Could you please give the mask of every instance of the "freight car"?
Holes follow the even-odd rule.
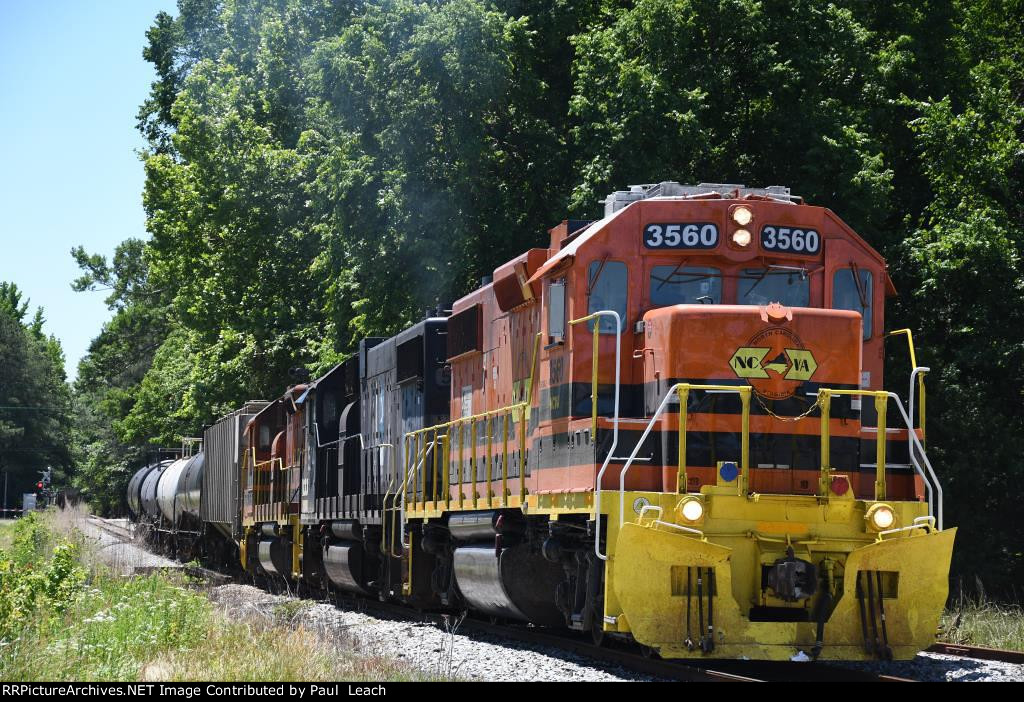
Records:
[[[932,643],[945,598],[954,530],[943,525],[942,488],[924,450],[926,368],[918,366],[910,330],[885,333],[885,299],[896,294],[882,257],[830,210],[808,204],[785,188],[664,182],[610,194],[600,221],[566,221],[550,230],[550,245],[525,251],[445,313],[431,317],[388,339],[365,339],[351,358],[314,381],[291,386],[279,399],[229,415],[205,435],[205,454],[219,456],[217,485],[204,480],[201,504],[220,499],[219,508],[193,517],[188,464],[143,468],[129,487],[132,509],[208,555],[232,554],[250,572],[441,610],[472,610],[484,615],[634,640],[666,657],[833,658],[911,657]],[[909,351],[909,393],[904,401],[882,382],[885,339],[899,335]]]

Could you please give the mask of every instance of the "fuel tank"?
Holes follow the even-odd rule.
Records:
[[[284,536],[264,537],[258,540],[258,558],[263,569],[269,573],[283,576],[287,578],[291,576],[292,566],[292,540]]]
[[[454,564],[457,584],[460,592],[472,608],[493,616],[523,620],[542,625],[556,626],[564,625],[564,617],[555,605],[557,585],[565,578],[562,568],[545,560],[539,553],[532,553],[525,544],[497,550],[493,542],[461,546],[454,551]]]
[[[347,541],[341,541],[324,547],[322,556],[324,569],[328,577],[333,584],[342,590],[357,593],[368,594],[370,589],[364,578],[364,561],[363,546],[361,542]]]

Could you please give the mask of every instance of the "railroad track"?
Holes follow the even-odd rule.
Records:
[[[662,679],[685,681],[720,682],[834,682],[838,680],[854,682],[896,681],[909,682],[904,679],[842,668],[841,666],[786,662],[709,659],[697,661],[660,659],[656,657],[648,658],[631,650],[617,647],[615,641],[599,646],[574,638],[570,632],[566,634],[540,631],[521,626],[498,626],[469,619],[471,628],[508,639],[510,631],[523,642],[534,642],[587,656],[593,659],[614,664]]]
[[[557,633],[519,624],[497,624],[468,617],[459,624],[460,633],[470,631],[496,638],[576,654],[607,665],[616,666],[664,680],[697,682],[913,682],[909,679],[841,667],[841,663],[800,663],[711,659],[699,661],[666,660],[655,657],[647,657],[614,641],[598,646],[577,636],[572,632]],[[394,604],[332,592],[328,593],[306,585],[304,596],[339,604],[347,608],[396,619],[427,622],[443,627],[451,615],[411,610]],[[948,655],[1024,663],[1024,653],[939,643],[927,650]],[[118,538],[133,542],[134,535],[132,531],[102,518],[90,516],[89,522]],[[201,567],[185,566],[187,574],[218,584],[235,581],[230,576]],[[269,580],[251,579],[271,591],[279,590]]]
[[[495,624],[467,617],[458,626],[459,631],[471,631],[497,638],[516,641],[521,643],[564,651],[587,657],[595,661],[620,667],[661,679],[694,682],[763,682],[761,678],[751,677],[740,672],[726,672],[706,667],[647,657],[632,651],[610,645],[598,646],[576,637],[571,633],[557,633],[517,624]],[[417,619],[445,627],[446,615],[434,613],[417,613],[396,605],[369,600],[351,598],[350,603],[363,610],[403,619]]]
[[[134,540],[134,534],[133,530],[124,527],[119,524],[115,524],[110,520],[94,516],[88,516],[87,521],[98,528],[116,537],[130,542]]]
[[[960,657],[996,661],[1024,665],[1024,652],[962,645],[948,642],[938,642],[926,650],[929,652]]]
[[[125,542],[131,543],[152,553],[148,544],[136,543],[134,531],[106,519],[90,515],[87,519],[90,524]],[[184,572],[188,576],[202,579],[217,585],[224,584],[233,581],[230,576],[200,566],[187,564],[181,564],[174,569]],[[134,566],[130,572],[134,575],[147,575],[167,570],[170,566]]]

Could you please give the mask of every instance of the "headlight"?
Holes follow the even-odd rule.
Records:
[[[677,507],[678,512],[684,521],[692,523],[698,522],[702,519],[704,512],[704,507],[701,500],[692,498],[682,500]]]
[[[743,206],[739,206],[733,210],[732,217],[735,223],[742,227],[744,227],[752,221],[753,215],[750,209]]]
[[[734,244],[740,247],[745,247],[750,244],[752,237],[750,232],[745,229],[736,229],[732,235],[732,240]]]
[[[894,511],[892,507],[886,504],[879,503],[870,507],[866,515],[866,518],[873,529],[877,531],[882,531],[891,528],[895,523],[896,519]]]

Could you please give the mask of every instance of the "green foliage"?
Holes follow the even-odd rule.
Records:
[[[161,575],[127,580],[95,572],[88,587],[81,560],[82,547],[73,539],[54,533],[38,513],[31,513],[18,521],[14,541],[9,551],[0,553],[0,674],[6,680],[47,679],[85,679],[118,680],[135,677],[149,654],[188,648],[207,634],[211,606],[201,595],[187,591]]]
[[[81,547],[47,525],[55,523],[33,514],[19,521],[15,542],[9,551],[0,551],[0,678],[6,681],[240,680],[253,681],[312,680],[423,680],[426,676],[401,664],[364,657],[338,649],[337,642],[319,637],[293,621],[309,603],[297,599],[277,608],[272,617],[243,622],[223,616],[180,572],[171,571],[142,577],[126,578],[109,574],[102,566],[93,566],[86,584]]]
[[[966,105],[957,111],[949,98],[920,105],[921,115],[913,124],[933,199],[903,244],[904,268],[916,283],[906,303],[910,316],[916,317],[927,354],[922,362],[934,369],[930,376],[932,419],[932,461],[942,467],[949,495],[950,516],[969,546],[956,551],[959,572],[986,573],[989,585],[1000,588],[1019,583],[1024,576],[1024,549],[1016,523],[1021,493],[1016,487],[1024,480],[1024,461],[1015,441],[1024,435],[1024,415],[1020,412],[1024,395],[1024,238],[1020,197],[1024,190],[1024,109],[1009,74],[983,62],[971,72],[971,94]]]
[[[871,115],[883,99],[870,42],[871,34],[846,8],[812,1],[792,2],[641,0],[606,27],[576,36],[575,91],[571,104],[580,178],[573,195],[573,207],[593,214],[599,197],[626,184],[671,179],[687,182],[785,183],[814,203],[834,207],[860,231],[878,224],[887,211],[892,178],[871,125]]]
[[[888,257],[900,300],[888,317],[893,328],[912,326],[931,376],[929,448],[948,485],[950,521],[962,525],[956,566],[1015,582],[1024,576],[1024,544],[1011,525],[1024,467],[1014,439],[1023,435],[1020,390],[1024,365],[1022,257],[1022,59],[1021,0],[898,0],[888,3],[759,0],[445,0],[426,4],[405,0],[180,0],[178,15],[157,15],[143,51],[158,76],[137,117],[150,146],[144,155],[148,241],[127,241],[110,262],[77,248],[73,254],[84,272],[75,289],[109,289],[114,314],[80,366],[75,402],[77,479],[92,499],[112,508],[147,441],[175,442],[246,399],[277,396],[298,364],[320,372],[353,351],[359,337],[392,333],[435,306],[445,306],[510,257],[547,241],[545,230],[567,216],[595,214],[603,194],[630,184],[664,179],[788,185],[811,202],[831,207]],[[26,311],[18,296],[0,288],[0,305],[24,328]],[[12,431],[0,413],[0,441]]]
[[[30,513],[17,522],[13,543],[9,552],[0,551],[0,642],[8,643],[21,635],[26,628],[35,622],[50,622],[64,614],[75,602],[84,582],[85,574],[78,562],[80,547],[67,539],[54,539],[37,513]]]
[[[65,381],[63,352],[57,339],[44,333],[44,318],[41,308],[28,317],[29,302],[15,284],[0,282],[0,467],[10,475],[9,494],[16,495],[32,490],[40,472],[52,465],[56,480],[62,480],[72,463],[68,442],[70,419],[70,393]],[[7,507],[17,507],[16,500]]]
[[[168,333],[167,305],[164,294],[150,284],[144,242],[130,238],[118,246],[111,262],[98,255],[90,255],[80,246],[71,252],[84,273],[71,286],[77,290],[110,290],[106,303],[114,314],[90,345],[87,355],[80,362],[74,388],[73,416],[75,421],[72,432],[76,467],[73,483],[89,502],[94,511],[100,514],[116,511],[123,502],[124,486],[145,455],[148,437],[132,442],[123,441],[120,424],[135,406],[141,385]]]
[[[957,599],[944,614],[941,621],[942,639],[956,644],[1008,650],[1024,651],[1024,610],[1018,605],[1007,605],[988,599],[979,587],[979,593],[974,597]]]

